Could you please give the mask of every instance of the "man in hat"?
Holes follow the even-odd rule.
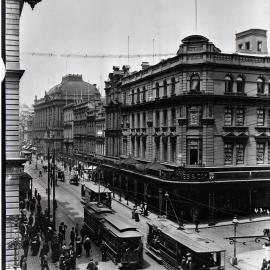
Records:
[[[89,237],[86,237],[86,239],[84,243],[84,248],[86,252],[86,256],[89,257],[91,248],[91,242]]]
[[[87,266],[86,270],[94,270],[95,262],[94,264],[93,259],[90,259],[90,261]]]

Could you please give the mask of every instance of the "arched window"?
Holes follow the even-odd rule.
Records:
[[[145,102],[146,100],[146,89],[147,88],[143,87],[142,96],[142,101]]]
[[[137,103],[140,103],[140,90],[141,89],[137,88]]]
[[[174,95],[175,93],[175,78],[173,78],[175,77],[171,78],[171,95]]]
[[[244,82],[245,84],[244,79],[242,76],[238,76],[240,77],[237,77],[236,82],[237,80],[237,93],[244,93]]]
[[[167,81],[165,80],[164,79],[163,84],[164,89],[163,96],[167,96]]]
[[[227,75],[226,77],[225,75],[225,92],[228,93],[232,93],[233,91],[233,80],[231,76]]]
[[[159,98],[159,83],[156,83],[156,98]]]
[[[260,94],[264,94],[265,82],[263,78],[261,77],[260,76],[257,80],[257,93]]]
[[[200,78],[196,73],[194,76],[193,74],[191,78],[190,79],[190,91],[192,91],[199,92],[200,90]]]

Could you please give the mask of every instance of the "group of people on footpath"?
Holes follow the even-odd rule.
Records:
[[[147,215],[148,217],[148,208],[147,203],[143,203],[139,205],[135,204],[134,205],[132,211],[132,219],[135,219],[136,222],[139,222],[140,220],[139,216],[140,214],[146,217]]]
[[[261,268],[261,270],[270,270],[270,260],[267,261],[264,257]]]
[[[27,270],[27,259],[30,251],[32,256],[39,256],[40,262],[41,270],[49,270],[49,259],[51,259],[52,263],[59,263],[58,266],[60,270],[76,270],[76,259],[82,255],[84,248],[86,257],[89,257],[91,253],[91,241],[87,233],[87,230],[84,224],[80,229],[78,224],[74,227],[71,228],[68,240],[67,232],[68,226],[63,222],[61,222],[58,228],[58,233],[55,227],[53,228],[52,216],[48,217],[48,210],[46,209],[42,212],[41,199],[41,195],[35,189],[33,198],[31,191],[28,193],[28,197],[20,202],[20,210],[21,214],[19,220],[19,226],[22,244],[23,254],[20,259],[20,268],[23,270]],[[97,270],[97,262],[95,263],[91,260],[87,266],[89,270]]]

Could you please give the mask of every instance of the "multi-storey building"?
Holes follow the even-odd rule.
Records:
[[[178,216],[183,215],[187,218],[192,218],[197,212],[202,218],[208,216],[211,221],[215,215],[223,216],[229,213],[235,213],[246,216],[256,206],[270,206],[269,186],[270,168],[270,58],[264,55],[260,55],[262,48],[267,48],[265,31],[254,29],[244,32],[242,42],[240,33],[236,34],[238,44],[251,40],[257,44],[258,54],[253,50],[253,55],[245,54],[245,49],[241,48],[241,53],[225,54],[205,37],[197,35],[190,36],[183,39],[176,56],[162,61],[152,67],[144,63],[141,71],[128,74],[125,66],[123,70],[114,67],[114,72],[109,74],[109,80],[106,84],[106,157],[104,161],[104,169],[105,181],[109,181],[112,188],[131,196],[134,200],[147,201],[152,207],[163,211],[165,200],[170,199]]]
[[[63,107],[68,104],[78,101],[83,102],[90,100],[95,101],[100,99],[100,94],[95,85],[92,85],[82,80],[82,75],[72,75],[70,74],[63,77],[61,83],[55,86],[47,92],[45,92],[44,98],[39,99],[35,98],[34,107],[35,116],[34,123],[34,138],[37,145],[41,150],[43,154],[47,153],[46,149],[50,143],[53,143],[58,155],[63,152],[63,135],[64,129],[63,122]],[[47,133],[49,129],[50,133]]]
[[[19,124],[19,140],[20,144],[23,143],[33,144],[32,143],[32,133],[33,115],[33,107],[30,107],[24,104],[21,107],[20,105]]]
[[[5,101],[2,113],[5,117],[5,122],[2,123],[4,135],[5,144],[2,144],[2,157],[4,157],[2,171],[4,176],[1,183],[4,196],[2,198],[2,210],[1,208],[2,218],[6,220],[3,222],[2,231],[3,246],[2,251],[2,265],[3,269],[13,268],[17,266],[19,261],[18,254],[18,242],[19,238],[18,229],[18,224],[19,208],[19,178],[23,171],[23,164],[26,160],[19,157],[19,86],[20,80],[24,72],[20,67],[20,34],[20,18],[24,3],[27,2],[34,8],[35,4],[41,0],[24,1],[22,0],[6,0],[1,2],[1,31],[2,35],[1,44],[1,55],[6,69],[5,78],[2,82],[2,97]]]

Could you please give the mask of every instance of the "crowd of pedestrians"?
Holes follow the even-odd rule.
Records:
[[[53,228],[52,216],[49,217],[47,209],[42,210],[41,201],[41,195],[35,190],[32,198],[31,191],[28,195],[28,198],[20,202],[20,213],[19,224],[23,253],[20,259],[20,266],[22,270],[27,270],[27,260],[28,256],[39,256],[41,270],[49,269],[49,259],[53,263],[57,263],[60,270],[76,270],[76,259],[83,255],[83,249],[84,249],[86,257],[90,257],[91,253],[91,241],[88,235],[85,225],[80,228],[78,224],[71,228],[69,235],[67,234],[68,226],[63,222],[61,222],[58,228]],[[97,263],[92,263],[92,258],[86,269],[95,270],[97,269]]]

